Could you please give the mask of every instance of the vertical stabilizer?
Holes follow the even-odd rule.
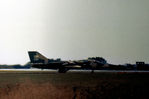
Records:
[[[48,62],[48,58],[47,58],[38,52],[36,51],[30,51],[28,52],[31,63],[42,63],[47,64]]]

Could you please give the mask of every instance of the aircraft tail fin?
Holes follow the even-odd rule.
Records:
[[[42,63],[47,64],[48,62],[48,58],[47,58],[38,52],[36,51],[30,51],[28,52],[31,63]]]

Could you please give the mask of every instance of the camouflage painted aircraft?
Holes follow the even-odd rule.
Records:
[[[92,57],[84,60],[70,61],[61,61],[61,59],[49,59],[44,56],[38,52],[36,51],[30,51],[28,52],[30,60],[32,67],[36,68],[45,69],[58,69],[59,74],[60,73],[64,73],[68,71],[70,69],[93,69],[91,70],[97,69],[101,69],[106,63],[107,65],[107,61],[104,59],[100,57]]]

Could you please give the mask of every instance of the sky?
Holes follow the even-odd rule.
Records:
[[[149,63],[149,27],[149,1],[147,0],[1,0],[0,3],[0,64],[26,64],[29,60],[27,51],[37,51],[49,58],[60,58],[63,60],[74,60],[85,59],[88,57],[94,57],[98,56],[106,59],[108,63],[119,64],[130,63],[134,63],[137,61],[144,61]]]

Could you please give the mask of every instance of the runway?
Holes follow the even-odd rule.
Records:
[[[44,74],[44,72],[48,73],[46,72],[53,73],[58,73],[58,70],[46,69],[0,69],[0,73],[5,72],[25,72],[23,73],[28,72],[43,72]],[[145,70],[147,71],[143,70],[94,70],[94,73],[149,73],[149,71]],[[67,73],[90,73],[93,71],[91,70],[68,70]]]

